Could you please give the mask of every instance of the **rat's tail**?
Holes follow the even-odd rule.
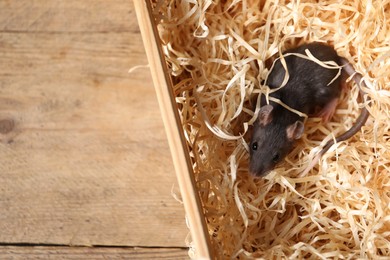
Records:
[[[363,107],[360,115],[357,119],[354,125],[348,130],[344,133],[337,137],[333,140],[328,141],[321,151],[319,152],[303,173],[303,175],[307,174],[318,162],[321,157],[326,153],[333,144],[343,141],[348,139],[357,133],[366,122],[369,116],[369,112],[366,107]],[[365,83],[361,74],[357,73],[351,64],[345,58],[341,58],[341,63],[345,72],[352,78],[359,87],[360,95],[363,101],[365,93],[362,88],[360,84],[364,87],[367,87]],[[369,97],[366,98],[369,99]]]

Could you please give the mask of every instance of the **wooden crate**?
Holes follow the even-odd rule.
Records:
[[[257,248],[253,249],[253,244],[246,245],[246,248],[237,249],[231,255],[232,252],[223,252],[225,248],[222,247],[234,245],[236,241],[226,241],[228,236],[218,237],[218,228],[222,226],[213,227],[208,214],[204,215],[204,212],[208,213],[208,209],[214,210],[213,205],[207,205],[204,200],[203,194],[198,191],[195,184],[193,165],[190,159],[189,149],[186,147],[186,139],[184,137],[182,123],[178,113],[178,109],[173,91],[172,79],[168,72],[166,61],[170,61],[170,57],[166,60],[160,43],[160,37],[164,43],[164,36],[158,34],[154,18],[152,14],[152,8],[149,0],[135,0],[136,10],[179,182],[195,248],[197,257],[208,258],[219,255],[219,258],[233,257],[239,257],[241,253],[244,260],[246,257],[264,257],[271,256],[269,258],[277,257],[298,258],[312,257],[316,254],[318,257],[321,253],[315,251],[323,245],[316,248],[311,243],[316,240],[309,236],[302,228],[300,236],[305,237],[306,241],[302,242],[298,239],[290,244],[287,238],[284,243],[287,244],[286,249],[289,252],[285,253],[281,248],[282,246],[273,248],[274,252],[270,252],[269,255],[260,255],[267,250],[267,245],[261,242],[256,243]],[[281,53],[280,45],[284,45],[283,48],[304,42],[321,41],[333,44],[340,56],[346,57],[353,64],[357,71],[364,74],[364,71],[370,70],[371,74],[365,73],[365,79],[371,80],[376,79],[378,86],[371,85],[365,89],[373,104],[381,104],[377,106],[370,106],[370,111],[372,118],[386,118],[386,110],[389,110],[390,103],[388,99],[382,99],[376,91],[375,87],[385,88],[387,92],[389,85],[383,82],[388,82],[388,76],[385,73],[375,75],[376,74],[373,68],[383,61],[385,64],[389,64],[389,61],[385,59],[388,57],[388,48],[383,48],[380,52],[373,51],[364,53],[369,62],[363,62],[361,56],[365,56],[355,49],[359,43],[358,37],[356,38],[351,36],[347,45],[343,40],[340,40],[346,32],[352,31],[351,28],[356,25],[360,13],[372,11],[369,5],[359,6],[358,9],[353,9],[353,2],[351,6],[345,5],[342,13],[336,13],[336,15],[344,17],[345,22],[348,18],[353,20],[343,26],[342,29],[336,27],[332,23],[335,15],[326,14],[324,20],[330,19],[332,22],[323,23],[321,19],[318,20],[317,14],[313,15],[311,22],[313,23],[308,25],[306,23],[309,19],[306,17],[294,28],[290,28],[288,23],[281,25],[283,28],[278,28],[284,35],[292,34],[291,41],[284,45],[287,41],[269,43],[258,43],[258,48],[265,51],[261,53],[249,44],[238,45],[242,48],[237,52],[244,50],[254,55],[251,58],[258,61],[265,61],[257,63],[259,68],[256,75],[268,72],[265,65],[267,58],[272,57],[274,54]],[[375,140],[379,139],[378,136],[385,137],[389,128],[383,124],[381,129],[374,135],[369,126],[362,127],[361,136],[356,137],[346,148],[344,143],[343,154],[348,147],[355,146],[356,150],[362,149],[358,152],[350,150],[350,158],[355,160],[352,164],[347,155],[344,159],[339,159],[338,147],[334,147],[330,154],[327,154],[324,160],[328,159],[328,162],[333,163],[333,166],[328,168],[334,168],[332,173],[338,176],[340,174],[351,182],[347,184],[346,188],[350,194],[355,195],[355,190],[349,187],[354,187],[354,184],[359,185],[362,190],[370,191],[365,194],[379,194],[383,188],[381,183],[372,183],[366,186],[366,180],[368,184],[372,180],[388,177],[387,169],[382,166],[388,164],[389,159],[388,153],[386,153],[385,149],[379,152],[383,158],[375,157],[370,149],[377,149]],[[295,191],[295,184],[309,183],[312,185],[312,190],[316,190],[317,188],[314,183],[324,181],[323,175],[326,175],[326,168],[323,170],[320,165],[316,170],[317,172],[310,176],[301,176],[298,174],[292,177],[288,174],[273,175],[275,178],[270,181],[284,186],[283,191],[289,190],[288,192],[290,196],[287,195],[284,198],[278,197],[282,190],[276,190],[275,200],[267,204],[265,203],[259,207],[266,208],[261,212],[261,209],[255,207],[260,205],[249,205],[259,211],[252,215],[260,215],[269,210],[268,205],[277,205],[279,201],[284,201],[279,205],[281,207],[273,209],[274,212],[286,212],[286,207],[290,207],[290,212],[293,212],[295,223],[287,221],[285,223],[289,223],[282,227],[283,222],[279,228],[275,228],[275,223],[278,217],[268,218],[260,224],[258,221],[260,217],[252,219],[251,232],[255,233],[257,239],[261,224],[263,229],[265,226],[270,227],[270,230],[261,234],[262,237],[272,236],[273,231],[276,234],[278,231],[280,236],[286,235],[287,232],[292,231],[291,237],[298,237],[297,232],[293,231],[307,224],[299,221],[305,218],[306,220],[312,217],[312,210],[318,212],[317,218],[321,218],[322,216],[319,209],[322,207],[318,197],[309,199],[305,203],[306,208],[297,209],[295,203],[290,201],[290,206],[285,201],[290,199],[290,197],[299,196],[306,199],[305,197]],[[376,256],[374,257],[390,255],[387,244],[390,240],[386,229],[378,229],[378,233],[382,240],[377,242],[377,248],[370,247],[374,244],[375,231],[367,235],[362,228],[361,232],[365,233],[365,238],[360,240],[355,227],[358,226],[354,219],[347,216],[345,212],[350,212],[348,207],[339,211],[336,210],[336,213],[331,210],[333,202],[329,202],[328,207],[331,216],[334,213],[344,219],[341,222],[349,224],[346,226],[347,232],[344,233],[352,235],[346,235],[340,240],[336,239],[332,241],[337,241],[333,243],[344,247],[344,241],[348,240],[353,235],[353,243],[342,250],[346,250],[339,254],[346,258],[355,257],[357,255],[360,254],[360,257]],[[293,168],[296,169],[302,167],[295,172],[304,168],[304,164],[308,161],[308,156],[317,146],[311,146],[303,147],[308,148],[303,154],[296,151],[293,160],[287,160],[287,167],[280,167],[287,172]],[[248,218],[245,219],[246,216],[242,204],[238,199],[238,189],[235,180],[236,173],[230,174],[233,183],[230,186],[230,199],[232,199],[232,187],[237,188],[234,190],[237,194],[233,194],[237,208],[236,215],[241,214],[243,220],[241,226],[245,227],[235,233],[243,234],[244,237],[248,227]],[[370,34],[372,39],[376,39],[381,46],[385,44],[390,34],[386,34],[387,31],[381,31],[381,28],[373,30],[368,25],[354,28],[356,29],[354,35],[365,29],[365,34]],[[339,226],[332,226],[335,222],[337,224],[337,220],[327,226],[328,223],[323,222],[322,226],[315,221],[310,222],[312,231],[319,226],[318,233],[323,232],[326,237],[328,230],[342,228]],[[359,110],[356,103],[343,102],[343,109],[356,117]],[[286,12],[290,12],[291,20],[294,20],[298,12],[294,8],[301,5],[295,5],[288,1],[284,7]],[[246,41],[231,28],[231,33],[237,42],[247,42],[260,37],[257,35],[257,38],[250,36],[246,37]],[[374,196],[368,197],[372,204],[372,201],[378,203],[380,210],[384,212],[388,210],[388,206],[385,201],[381,201],[373,198]],[[317,27],[323,28],[318,30],[318,33],[311,36],[302,28],[313,26],[309,29]],[[272,4],[272,1],[256,2],[259,6],[254,7],[267,8]],[[365,182],[357,182],[353,180],[350,181],[350,174],[358,174],[361,180]],[[340,183],[337,178],[332,179],[334,186],[333,192],[337,192]],[[236,223],[237,219],[231,218],[231,223],[228,223],[227,226],[230,224],[235,228],[241,225]],[[346,166],[340,170],[337,160],[344,161]],[[253,76],[247,81],[259,81],[264,78]],[[326,38],[329,34],[329,28],[334,30],[333,38]],[[258,198],[263,195],[259,192],[251,195],[251,198]],[[377,205],[370,208],[368,211],[375,215]],[[224,216],[220,218],[214,218],[216,224],[220,224],[221,219],[227,219]],[[388,221],[384,214],[379,220],[382,221],[381,225]],[[281,7],[273,2],[275,8],[273,10],[281,11]],[[340,112],[339,123],[346,118]],[[338,255],[338,248],[328,254]],[[190,9],[193,6],[190,4],[197,5],[191,2],[185,9]],[[328,131],[328,138],[332,138],[332,130]],[[365,156],[365,159],[360,160],[359,156],[356,155],[360,152],[363,158]],[[302,5],[300,10],[302,13],[305,7],[310,5]],[[305,216],[299,214],[305,210],[308,212]],[[383,34],[374,35],[375,31],[381,31]],[[256,25],[253,25],[251,33],[257,29]],[[355,89],[352,92],[352,96],[359,92]],[[311,125],[318,125],[318,122],[312,121]],[[293,30],[301,28],[302,30],[298,33]],[[344,194],[339,194],[339,197],[349,197]],[[217,239],[214,238],[218,237],[220,244],[214,243]],[[197,15],[202,16],[207,8],[202,9],[203,13]],[[370,165],[369,161],[374,162],[377,166]],[[269,21],[262,16],[262,22]],[[209,161],[210,157],[205,155],[205,160]],[[204,208],[202,206],[199,195],[201,195]],[[320,205],[320,206],[310,206],[310,201],[314,203],[313,205]],[[208,1],[202,2],[204,5],[210,4]],[[273,236],[283,241],[283,237]],[[322,193],[321,198],[329,197]],[[387,109],[378,109],[380,106],[386,107]],[[374,120],[368,122],[372,127]],[[246,0],[242,7],[243,10],[246,6]],[[230,74],[230,77],[234,78],[236,74]],[[247,171],[247,168],[243,167],[242,172]],[[367,242],[366,247],[361,246],[363,243]],[[281,14],[282,18],[279,19],[280,21],[284,20],[283,14]],[[384,148],[389,143],[385,140]],[[222,5],[221,1],[214,5]],[[243,193],[251,193],[247,189]],[[369,50],[371,47],[361,48]],[[206,226],[205,216],[207,217],[207,226]],[[324,10],[319,7],[317,11]],[[306,9],[310,13],[311,8]],[[357,247],[361,246],[360,252]],[[241,153],[247,155],[246,151]],[[177,16],[173,16],[173,21]],[[198,31],[190,32],[194,34]],[[349,99],[344,97],[344,101]],[[326,226],[326,230],[321,227]],[[370,241],[366,237],[373,239]],[[259,250],[261,244],[263,248]],[[331,10],[332,7],[326,6]],[[387,14],[383,12],[384,17]],[[364,105],[368,107],[367,102]],[[195,173],[198,174],[195,167]],[[210,238],[209,233],[213,235]],[[306,253],[300,254],[306,250]],[[297,163],[299,167],[295,167]],[[268,38],[267,41],[272,41]],[[376,9],[381,10],[379,7]],[[270,29],[273,25],[269,26]],[[253,118],[255,117],[252,112]],[[257,183],[253,184],[254,187]],[[328,183],[324,184],[325,187]],[[367,251],[371,250],[368,254]],[[237,1],[233,1],[235,4]],[[364,21],[358,21],[363,23]],[[273,50],[269,50],[271,47]],[[344,204],[338,201],[340,204]]]

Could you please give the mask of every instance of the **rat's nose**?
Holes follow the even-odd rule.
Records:
[[[263,169],[264,171],[263,167],[250,167],[250,168],[249,172],[251,176],[256,177],[261,177],[263,174]]]
[[[266,176],[272,169],[272,168],[261,166],[259,167],[250,167],[249,172],[252,177],[259,178]]]

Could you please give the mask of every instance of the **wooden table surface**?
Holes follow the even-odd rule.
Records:
[[[143,258],[187,259],[185,240],[188,233],[183,206],[171,196],[171,190],[178,191],[168,145],[148,68],[140,68],[129,75],[128,71],[132,66],[148,64],[131,0],[91,0],[87,1],[69,0],[0,0],[0,236],[0,259],[126,259]]]

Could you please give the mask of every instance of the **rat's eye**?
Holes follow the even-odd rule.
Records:
[[[252,145],[252,150],[257,150],[258,146],[257,142],[254,142]]]
[[[274,154],[274,155],[272,159],[274,163],[278,162],[280,158],[280,157],[279,153],[278,153]]]

